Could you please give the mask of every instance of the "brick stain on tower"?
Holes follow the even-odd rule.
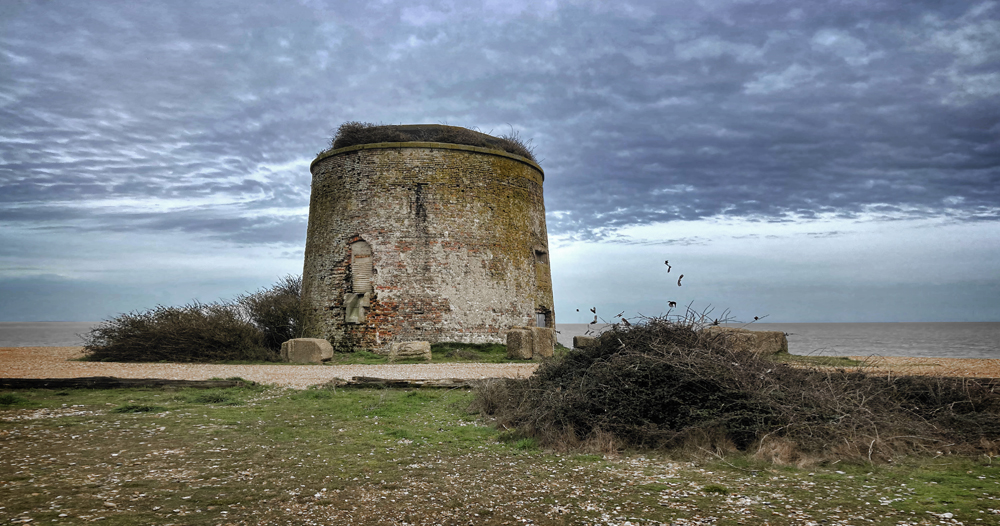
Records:
[[[516,326],[555,326],[543,193],[543,170],[530,159],[495,149],[437,142],[385,142],[354,145],[321,153],[311,164],[312,184],[302,295],[307,311],[307,327],[314,336],[326,338],[339,347],[385,350],[391,342],[416,340],[479,343],[504,343],[507,330]],[[413,125],[398,127],[423,132],[473,131],[437,125]]]

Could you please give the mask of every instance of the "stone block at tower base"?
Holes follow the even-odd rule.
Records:
[[[333,349],[331,344],[325,339],[312,338],[298,338],[284,342],[281,347],[281,357],[283,361],[293,363],[322,363],[323,361],[332,359],[333,355]]]
[[[408,342],[399,342],[391,344],[389,352],[389,363],[393,362],[397,359],[416,358],[422,358],[428,361],[432,360],[431,346],[428,341],[410,341]]]
[[[537,359],[548,358],[554,356],[555,333],[553,329],[541,327],[513,327],[507,333],[507,358],[512,359]]]
[[[514,328],[508,331],[506,336],[507,356],[508,359],[519,359],[526,360],[532,358],[533,338],[532,331],[528,328],[523,327],[519,328]]]
[[[552,358],[554,354],[555,339],[556,341],[554,329],[542,327],[531,327],[533,339],[532,359]]]

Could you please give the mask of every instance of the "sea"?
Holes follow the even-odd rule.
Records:
[[[83,336],[101,322],[0,322],[0,347],[58,347],[83,346]]]
[[[1000,322],[927,322],[923,323],[757,323],[738,326],[752,330],[781,331],[787,335],[790,353],[801,355],[844,356],[893,356],[1000,359]],[[83,335],[100,322],[0,322],[0,347],[57,346],[78,346],[83,344]],[[557,324],[557,341],[571,348],[573,336],[599,333],[610,326],[604,325],[572,324]]]
[[[800,355],[837,356],[899,356],[924,357],[1000,359],[1000,322],[915,322],[911,323],[757,323],[730,326],[763,331],[780,331],[786,334],[790,353]],[[583,335],[589,331],[591,335],[607,329],[608,325],[566,324],[557,324],[558,341],[568,347],[572,346],[572,336]]]

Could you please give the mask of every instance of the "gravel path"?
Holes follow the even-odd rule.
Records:
[[[324,384],[335,378],[347,379],[357,376],[376,377],[394,379],[477,379],[501,377],[517,378],[530,376],[537,368],[537,364],[417,364],[395,365],[298,365],[285,364],[265,365],[230,365],[208,364],[92,362],[69,361],[82,356],[82,347],[19,347],[15,348],[0,348],[0,378],[68,378],[102,376],[122,378],[148,378],[190,380],[204,380],[237,376],[252,381],[303,389],[311,385]]]
[[[18,347],[14,348],[0,348],[0,378],[70,378],[100,376],[110,376],[120,378],[149,378],[191,380],[207,380],[213,378],[241,377],[248,380],[302,389],[312,385],[324,384],[335,378],[347,379],[357,376],[376,377],[394,379],[443,379],[522,378],[530,376],[537,368],[537,364],[492,364],[472,363],[384,365],[228,365],[206,364],[82,362],[72,360],[82,356],[82,347]],[[867,363],[866,372],[877,374],[1000,378],[1000,360],[980,359],[886,357],[851,357]]]

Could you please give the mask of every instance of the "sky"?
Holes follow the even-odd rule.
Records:
[[[94,321],[153,306],[232,298],[302,271],[310,185],[309,165],[344,121],[448,124],[529,139],[542,166],[557,323],[588,323],[592,306],[603,319],[664,315],[670,300],[714,316],[787,322],[1000,321],[1000,5],[994,1],[530,1],[148,1],[3,0],[0,4],[0,321]]]

